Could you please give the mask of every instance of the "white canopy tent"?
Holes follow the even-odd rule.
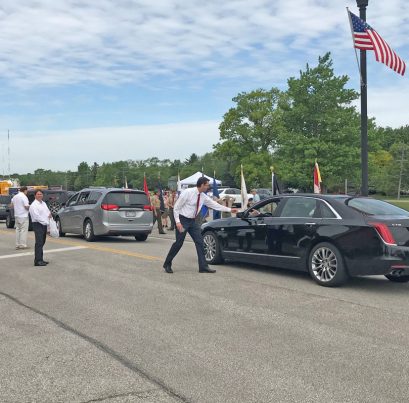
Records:
[[[186,188],[190,186],[195,186],[197,182],[198,179],[203,176],[209,179],[211,187],[213,184],[213,178],[206,175],[199,171],[194,174],[180,181],[182,188]],[[220,180],[216,179],[216,183],[219,187],[222,183]]]

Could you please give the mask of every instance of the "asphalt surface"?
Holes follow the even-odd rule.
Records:
[[[157,231],[144,243],[125,237],[105,238],[91,244],[76,236],[47,240],[45,259],[51,262],[46,268],[33,267],[33,233],[29,237],[30,251],[15,251],[14,246],[14,230],[9,230],[0,222],[0,402],[392,402],[409,402],[409,285],[392,283],[380,276],[353,279],[342,288],[326,288],[316,285],[307,274],[234,263],[215,266],[217,274],[199,274],[194,245],[188,241],[173,263],[175,274],[166,274],[161,267],[174,234],[158,235]]]

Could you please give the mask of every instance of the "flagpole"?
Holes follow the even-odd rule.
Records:
[[[367,99],[367,69],[366,50],[360,50],[361,83],[361,195],[368,196],[368,138]],[[366,9],[369,0],[356,0],[360,13],[360,18],[364,21],[366,21]]]
[[[359,62],[358,58],[358,54],[355,45],[354,40],[354,36],[353,25],[350,12],[348,7],[346,7],[348,17],[349,23],[350,21],[350,26],[352,38],[353,46],[355,54],[358,70],[358,72],[360,76],[360,83],[362,83],[362,79],[361,74]]]

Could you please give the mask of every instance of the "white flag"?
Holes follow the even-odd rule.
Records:
[[[247,190],[244,177],[243,171],[243,167],[241,165],[241,197],[242,201],[241,208],[242,211],[246,210],[248,205],[248,197]]]
[[[179,172],[178,174],[177,187],[177,193],[180,194],[182,190],[180,176]]]

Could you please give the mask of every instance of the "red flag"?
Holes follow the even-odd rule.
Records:
[[[321,193],[321,181],[322,183],[319,167],[317,162],[315,162],[314,171],[314,193]]]
[[[150,200],[150,195],[146,179],[146,176],[144,175],[143,189],[147,196],[150,204],[151,201]]]

